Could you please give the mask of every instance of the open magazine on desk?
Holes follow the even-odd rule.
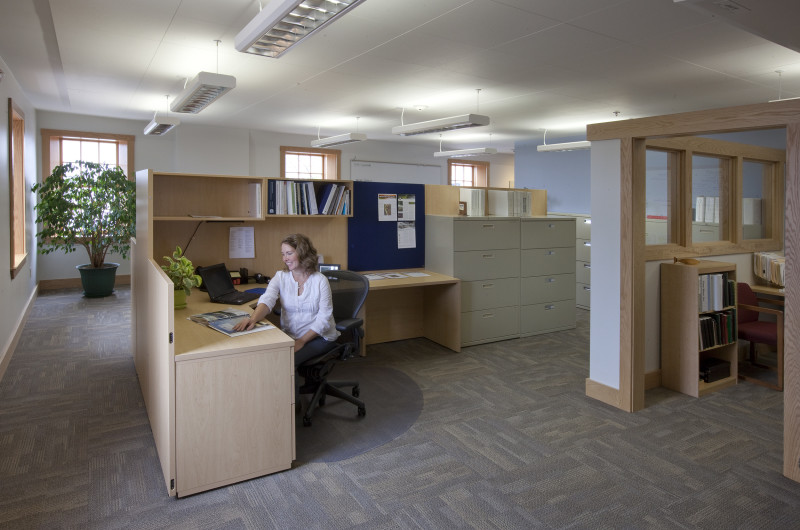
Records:
[[[228,336],[233,337],[257,332],[275,328],[275,326],[267,322],[261,321],[256,323],[255,327],[249,330],[236,332],[232,330],[238,323],[244,319],[249,319],[250,313],[240,309],[229,307],[228,309],[193,315],[187,318],[193,321],[207,326]]]

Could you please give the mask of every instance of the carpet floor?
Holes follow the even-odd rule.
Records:
[[[168,497],[132,358],[130,289],[124,286],[108,299],[85,299],[78,290],[44,292],[38,297],[0,386],[0,529],[366,529],[640,529],[800,528],[800,485],[782,476],[782,393],[745,382],[697,399],[663,389],[649,391],[645,410],[630,415],[585,396],[589,337],[588,312],[580,311],[575,330],[470,347],[456,354],[422,338],[369,346],[366,355],[335,373],[344,379],[349,369],[358,371],[368,416],[358,420],[352,407],[330,401],[308,429],[298,423],[298,460],[290,470],[180,499]],[[393,397],[417,391],[422,403],[392,409]]]

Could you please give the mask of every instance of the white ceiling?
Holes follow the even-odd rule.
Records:
[[[489,145],[511,152],[516,141],[541,139],[546,129],[550,140],[585,135],[585,124],[622,119],[761,102],[800,95],[800,3],[796,0],[413,0],[368,0],[320,33],[276,60],[235,51],[233,38],[259,10],[258,0],[0,0],[0,53],[36,109],[141,120],[143,129],[155,111],[167,111],[167,94],[175,98],[188,78],[203,70],[236,76],[237,87],[197,115],[179,115],[183,123],[219,125],[315,136],[360,131],[375,139],[439,145],[439,134],[401,138],[390,134],[393,126],[406,123],[477,112],[491,116],[491,126],[442,134],[445,150]]]

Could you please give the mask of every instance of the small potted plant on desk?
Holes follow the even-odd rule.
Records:
[[[181,247],[177,246],[173,253],[172,257],[164,256],[167,261],[167,265],[161,265],[161,267],[173,282],[175,287],[174,300],[174,309],[182,309],[186,307],[186,297],[190,295],[192,288],[200,286],[201,282],[200,276],[196,275],[192,262],[184,256]]]
[[[102,297],[110,295],[113,291],[118,263],[105,262],[106,253],[110,250],[126,260],[135,232],[135,221],[136,185],[125,174],[121,168],[90,162],[78,161],[56,166],[50,175],[32,188],[38,199],[34,208],[37,214],[36,221],[42,228],[36,234],[39,244],[39,253],[46,254],[60,250],[66,253],[74,252],[77,246],[83,246],[90,258],[90,263],[76,266],[80,274],[85,297]]]

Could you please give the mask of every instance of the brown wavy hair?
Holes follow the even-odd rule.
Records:
[[[318,266],[318,254],[310,239],[306,235],[299,234],[291,234],[285,237],[281,243],[290,245],[297,253],[300,267],[306,271],[313,272],[317,270]]]

